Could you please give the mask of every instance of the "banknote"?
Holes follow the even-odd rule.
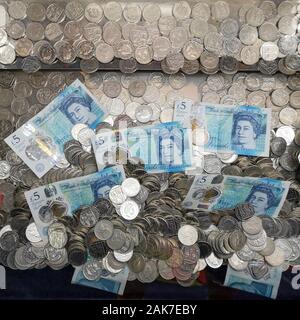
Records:
[[[80,267],[76,267],[73,275],[71,283],[95,288],[97,289],[106,291],[120,295],[123,295],[126,284],[128,278],[129,270],[127,266],[120,272],[116,274],[108,273],[104,269],[101,276],[99,280],[93,281],[87,280],[84,276],[82,270],[82,266]]]
[[[274,268],[269,268],[269,272],[262,279],[258,280],[253,279],[250,274],[246,270],[242,271],[237,271],[228,266],[227,269],[226,277],[224,282],[224,286],[241,290],[249,292],[254,294],[261,295],[268,298],[276,299],[279,286],[281,280],[282,270],[280,267]]]
[[[252,204],[257,215],[261,215],[262,214],[276,217],[281,209],[287,195],[289,188],[290,182],[267,178],[261,178],[245,177],[221,175],[201,174],[203,175],[196,175],[187,195],[183,202],[183,207],[190,209],[198,209],[206,211],[213,211],[234,208],[237,204],[247,202]]]
[[[262,108],[254,106],[239,106],[217,105],[206,103],[198,103],[194,104],[189,100],[175,101],[174,121],[179,121],[186,126],[190,122],[194,133],[193,140],[196,145],[203,145],[204,151],[213,152],[233,152],[240,155],[257,156],[269,156],[270,131],[271,125],[271,110],[266,108]]]
[[[153,125],[127,128],[116,131],[109,131],[98,133],[92,140],[93,147],[99,169],[106,163],[115,163],[118,153],[122,151],[127,154],[127,158],[139,158],[145,165],[146,170],[152,172],[172,172],[183,171],[192,166],[192,155],[191,130],[183,127],[178,122],[172,122]]]
[[[55,183],[39,187],[25,192],[26,199],[40,234],[43,239],[47,239],[47,232],[49,224],[50,224],[55,216],[72,215],[80,206],[92,204],[97,198],[108,198],[109,192],[112,186],[123,183],[122,182],[125,178],[125,174],[123,166],[114,166],[86,176],[60,181]]]
[[[71,130],[74,125],[78,123],[83,123],[87,125],[91,128],[95,128],[107,114],[105,108],[99,105],[94,97],[86,87],[78,80],[77,80],[69,86],[58,95],[52,102],[36,115],[17,130],[6,138],[5,141],[29,167],[39,178],[49,171],[54,165],[61,162],[64,158],[63,149],[64,143],[72,139]]]

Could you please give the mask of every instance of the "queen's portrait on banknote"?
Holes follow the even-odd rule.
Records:
[[[260,133],[261,125],[261,120],[259,116],[255,113],[251,114],[252,113],[242,111],[237,113],[233,115],[233,119],[232,140],[233,148],[242,149],[256,149],[256,142],[258,137]]]
[[[91,105],[92,101],[88,96],[78,95],[75,91],[73,94],[66,97],[66,98],[61,105],[61,110],[73,124],[81,123],[86,124],[90,126],[97,120],[97,115],[95,115],[92,111]]]
[[[98,179],[100,180],[95,181],[91,186],[94,196],[94,198],[95,200],[99,198],[108,198],[109,192],[110,190],[115,184],[113,180],[107,179],[102,180]]]
[[[261,184],[262,185],[257,185],[253,186],[248,197],[247,196],[246,202],[248,202],[252,204],[254,208],[256,214],[266,214],[269,208],[277,206],[279,201],[277,199],[273,192],[271,187],[267,185]]]
[[[183,146],[182,148],[183,142],[183,134],[180,129],[174,128],[162,128],[159,133],[159,163],[172,165],[173,164],[178,165],[182,164]]]

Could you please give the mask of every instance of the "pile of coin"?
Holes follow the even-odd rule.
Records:
[[[47,234],[42,239],[28,209],[15,208],[8,213],[1,213],[0,245],[0,263],[13,269],[43,268],[49,266],[57,271],[69,264],[82,267],[83,276],[92,282],[104,276],[117,274],[125,268],[129,268],[129,281],[136,280],[145,283],[150,283],[160,277],[166,280],[175,279],[181,286],[191,286],[206,266],[215,269],[227,264],[236,270],[248,270],[254,279],[261,279],[271,267],[278,266],[285,270],[291,265],[299,264],[300,256],[300,214],[299,207],[291,203],[292,210],[289,214],[275,218],[267,216],[255,216],[253,207],[249,203],[238,205],[235,209],[219,212],[192,211],[181,208],[181,202],[189,187],[188,178],[183,173],[165,174],[147,174],[141,164],[137,165],[130,163],[125,168],[127,177],[122,184],[111,189],[108,199],[100,198],[93,205],[80,207],[72,217],[64,215],[65,209],[57,207],[56,203],[51,202],[45,208],[44,221],[50,222]]]
[[[253,65],[263,59],[262,68],[267,67],[278,58],[288,57],[281,61],[281,68],[291,72],[299,69],[300,65],[298,36],[299,30],[298,24],[300,9],[294,1],[283,1],[277,7],[276,2],[265,0],[258,6],[247,4],[241,5],[238,12],[226,1],[216,1],[211,4],[203,2],[194,4],[184,1],[165,3],[148,3],[142,4],[110,1],[104,4],[96,2],[85,4],[77,0],[66,2],[51,2],[46,5],[35,2],[27,4],[21,1],[14,1],[0,6],[0,12],[2,24],[0,31],[0,64],[12,64],[17,55],[24,58],[23,68],[29,72],[33,72],[41,67],[40,63],[53,64],[58,61],[70,64],[78,57],[82,60],[81,67],[92,72],[98,69],[100,63],[109,63],[116,58],[120,60],[120,69],[134,72],[138,66],[157,61],[161,62],[161,68],[167,73],[175,73],[182,69],[189,70],[200,69],[208,73],[212,73],[218,70],[219,57],[223,57],[220,68],[225,70],[234,68],[241,62],[246,65]]]

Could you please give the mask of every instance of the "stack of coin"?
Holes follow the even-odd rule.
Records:
[[[277,67],[292,73],[300,67],[298,36],[299,31],[298,22],[299,6],[290,1],[283,1],[278,5],[273,1],[262,1],[259,6],[243,4],[236,10],[226,1],[204,2],[193,4],[186,1],[163,3],[147,3],[143,4],[120,2],[108,2],[104,4],[93,2],[86,4],[77,0],[66,2],[55,2],[45,5],[35,2],[27,4],[15,0],[6,5],[1,5],[5,23],[0,30],[0,64],[12,64],[17,56],[24,58],[22,65],[24,72],[34,72],[40,68],[42,64],[53,64],[59,61],[70,64],[77,58],[81,59],[80,66],[84,71],[89,73],[98,69],[99,63],[106,64],[120,58],[119,66],[123,71],[134,72],[139,65],[145,65],[155,61],[161,62],[161,68],[167,73],[176,73],[181,69],[193,73],[198,69],[210,73],[218,70],[220,56],[220,69],[230,71],[239,67],[239,61],[246,65],[255,65],[262,58],[261,69],[271,69],[276,58],[284,58]]]
[[[128,178],[123,181],[122,185],[117,185],[111,188],[109,194],[109,198],[115,208],[117,213],[125,219],[129,221],[135,219],[138,215],[143,206],[143,205],[147,198],[148,194],[144,187],[142,190],[142,187],[137,179],[133,178]]]

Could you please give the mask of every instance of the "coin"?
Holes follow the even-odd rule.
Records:
[[[95,55],[98,61],[102,63],[108,63],[112,61],[114,57],[114,51],[113,47],[108,44],[104,43],[105,42],[100,42],[97,46],[95,50]]]
[[[109,239],[113,234],[113,230],[114,230],[113,224],[108,220],[102,219],[98,221],[94,228],[94,232],[96,237],[100,240],[104,241]]]
[[[178,238],[179,240],[183,245],[190,246],[196,243],[198,239],[198,233],[196,228],[191,225],[185,225],[181,227],[180,228],[178,231]]]
[[[123,218],[127,220],[131,220],[135,219],[138,215],[139,213],[139,209],[138,205],[135,201],[131,200],[125,200],[121,205],[120,209],[120,213]]]
[[[10,45],[8,44],[1,47],[0,48],[0,63],[5,64],[5,65],[13,63],[16,57],[15,51],[13,47]]]
[[[278,56],[279,52],[279,49],[277,45],[271,42],[264,42],[260,49],[260,53],[262,58],[266,61],[271,61],[275,60]]]
[[[54,22],[58,22],[58,23],[63,21],[65,17],[65,12],[64,7],[57,3],[50,3],[46,10],[46,16],[49,21]]]
[[[118,21],[121,19],[122,15],[122,9],[121,5],[117,2],[111,1],[112,2],[107,2],[104,6],[103,11],[104,9],[104,14],[107,19],[113,21]]]
[[[1,180],[6,179],[10,176],[10,171],[11,167],[8,162],[4,160],[0,160],[0,178]]]
[[[159,20],[159,19],[161,15],[161,10],[159,5],[152,3],[154,4],[147,4],[143,9],[142,15],[144,20],[150,23],[154,23]]]
[[[66,4],[65,11],[66,17],[71,20],[78,20],[83,17],[84,13],[84,9],[81,3],[80,2],[75,0],[76,1],[71,1]]]
[[[26,11],[27,15],[27,18],[32,21],[35,21],[40,22],[46,19],[46,10],[44,6],[40,3],[34,2],[29,4]]]
[[[260,26],[264,21],[265,17],[263,12],[262,9],[258,8],[253,6],[254,7],[250,7],[246,14],[246,20],[249,25],[256,27]]]
[[[26,4],[21,1],[13,1],[9,3],[8,8],[8,12],[11,17],[15,19],[20,19],[20,20],[25,18],[26,16]]]
[[[85,18],[89,21],[98,24],[102,20],[103,16],[103,10],[100,4],[96,3],[89,3],[85,8]]]

